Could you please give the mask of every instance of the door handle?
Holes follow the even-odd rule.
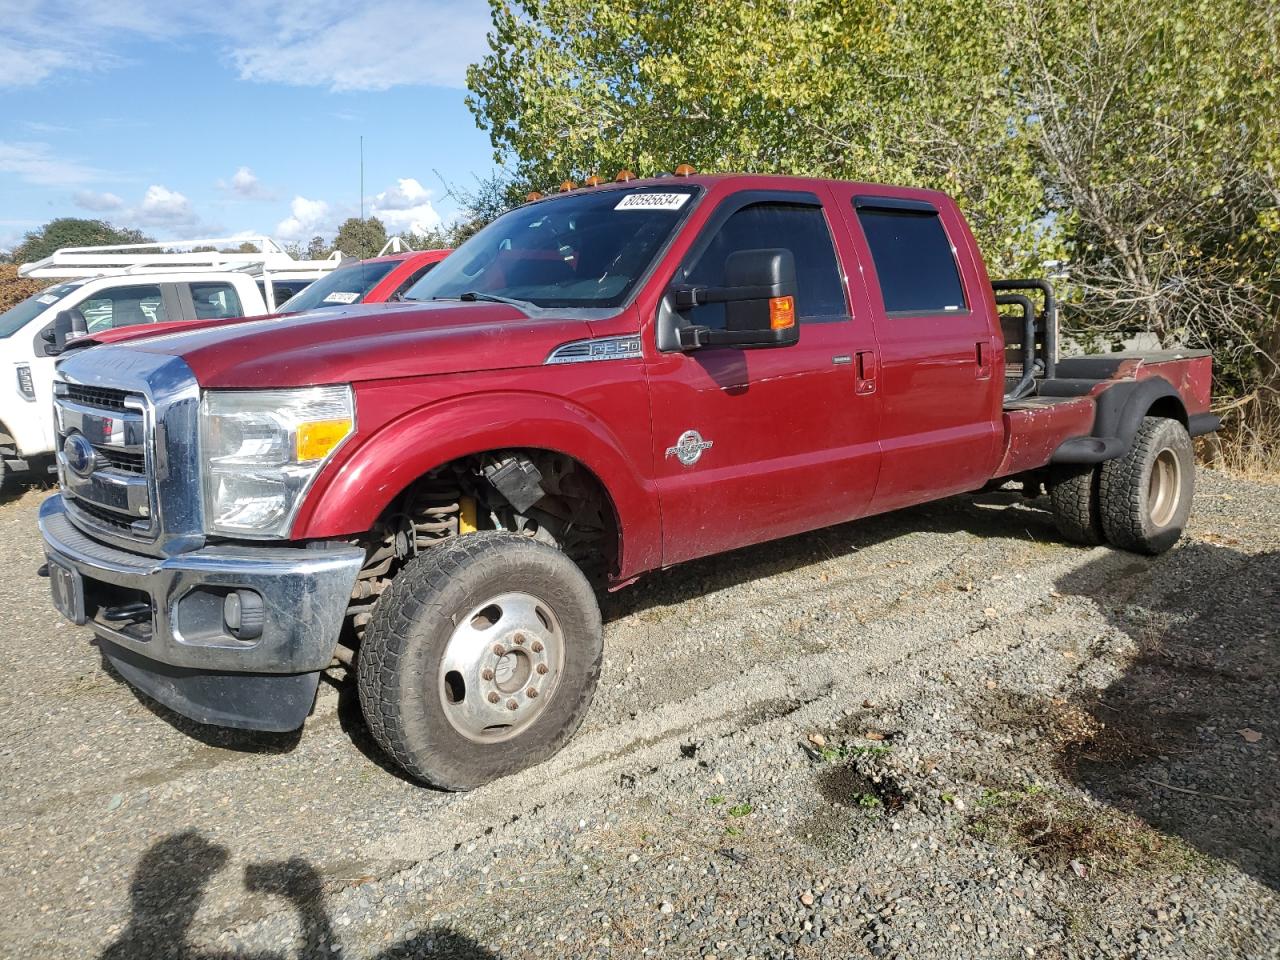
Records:
[[[980,380],[990,379],[992,373],[992,352],[990,340],[976,341],[976,378]]]
[[[877,369],[876,356],[874,351],[862,351],[856,353],[855,362],[855,395],[866,395],[875,393]]]

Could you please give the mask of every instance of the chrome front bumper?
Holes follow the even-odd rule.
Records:
[[[219,544],[164,558],[130,552],[89,537],[70,521],[61,495],[53,495],[40,506],[39,522],[49,563],[74,571],[82,579],[83,619],[101,639],[103,652],[131,683],[182,714],[203,722],[257,729],[293,729],[302,724],[314,693],[319,671],[329,666],[365,551],[341,544],[319,548]],[[262,597],[265,619],[260,637],[247,641],[236,639],[223,621],[223,601],[229,591],[250,590]]]

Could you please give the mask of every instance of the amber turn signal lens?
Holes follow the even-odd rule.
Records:
[[[603,181],[599,176],[592,175],[583,183],[587,187],[595,187],[600,185]]]
[[[770,327],[774,330],[789,329],[795,325],[795,315],[794,298],[790,296],[771,298],[769,302],[770,316]]]
[[[697,173],[694,167],[688,164],[681,164],[675,168],[674,172],[676,176],[687,177]]]
[[[571,180],[566,180],[561,183],[559,190],[561,192],[571,192],[575,187],[575,183]]]
[[[325,459],[353,429],[353,422],[349,418],[312,421],[299,424],[296,434],[296,459],[300,464]]]
[[[533,202],[542,198],[543,194],[537,191],[532,191],[527,194],[526,198],[526,202]]]
[[[628,182],[631,180],[635,179],[634,174],[629,170],[623,169],[616,175],[615,180],[617,182]]]

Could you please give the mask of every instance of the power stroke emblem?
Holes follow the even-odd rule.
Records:
[[[675,444],[666,450],[666,457],[675,456],[683,466],[692,466],[698,462],[703,452],[713,446],[713,441],[704,439],[697,430],[688,430],[681,435]]]

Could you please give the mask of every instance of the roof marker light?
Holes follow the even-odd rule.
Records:
[[[615,178],[615,182],[626,183],[636,178],[630,170],[624,168],[623,170],[619,171]]]
[[[573,180],[565,180],[560,185],[559,192],[563,193],[572,191],[576,186]]]
[[[686,163],[681,163],[674,171],[676,176],[683,177],[687,177],[695,174],[696,172],[694,167]]]
[[[604,182],[598,175],[592,175],[586,179],[583,186],[590,187],[594,187],[598,186]]]
[[[533,202],[542,198],[543,194],[537,191],[530,191],[526,197],[526,202]]]

